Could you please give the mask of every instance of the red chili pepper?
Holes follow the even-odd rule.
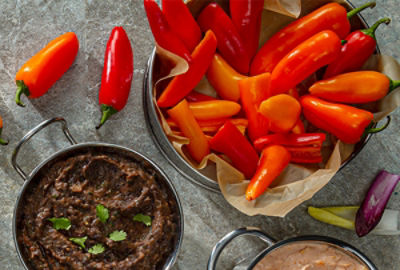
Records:
[[[195,91],[191,91],[186,97],[186,100],[189,102],[209,101],[213,100],[217,100],[216,98],[206,95],[203,94]]]
[[[247,74],[249,70],[250,59],[242,40],[232,21],[229,17],[219,5],[215,3],[211,3],[204,8],[197,19],[199,25],[203,32],[211,29],[215,34],[218,41],[218,49],[226,61],[239,72],[243,74]]]
[[[350,24],[349,19],[356,14],[366,8],[375,6],[375,2],[370,2],[347,13],[345,8],[337,3],[330,3],[325,5],[303,17],[293,22],[275,34],[263,45],[254,58],[251,64],[250,74],[254,75],[266,72],[272,72],[275,67],[283,57],[289,53],[295,47],[312,36],[324,30],[329,30],[333,31],[341,38],[345,38],[348,34],[350,30]]]
[[[292,147],[307,146],[317,146],[321,147],[326,138],[326,133],[315,133],[293,134],[288,133],[286,134],[272,134],[261,137],[255,140],[253,144],[257,151],[262,151],[266,146],[275,144]]]
[[[334,61],[339,55],[341,47],[341,42],[338,36],[334,32],[327,30],[316,34],[299,45],[284,57],[274,69],[271,75],[271,83],[270,87],[271,95],[275,95],[287,92],[320,68]]]
[[[230,14],[233,22],[241,37],[242,41],[251,60],[258,50],[259,42],[259,38],[261,30],[261,23],[262,13],[264,5],[264,0],[229,0],[230,8]]]
[[[371,28],[362,30],[358,30],[348,35],[345,40],[348,41],[341,47],[341,52],[338,57],[335,61],[328,65],[324,75],[324,79],[332,77],[339,74],[359,70],[373,53],[376,48],[376,41],[375,32],[379,25],[383,23],[387,24],[391,23],[389,18],[383,18],[375,23]]]
[[[342,104],[337,104],[325,101],[307,94],[301,98],[301,103],[304,115],[309,122],[315,126],[328,132],[333,134],[345,143],[353,144],[358,142],[373,118],[373,114],[371,112]]]
[[[267,147],[263,150],[259,164],[256,171],[249,184],[246,191],[246,199],[250,201],[255,199],[264,193],[270,185],[282,172],[286,168],[290,161],[290,154],[288,150],[284,147],[279,145],[272,145]]]
[[[259,112],[258,109],[262,101],[268,98],[269,94],[270,74],[268,73],[264,73],[259,75],[251,77],[246,78],[239,81],[240,96],[244,112],[249,121],[248,132],[249,137],[251,141],[253,141],[262,136],[267,134],[269,127],[269,123],[268,119]]]
[[[100,123],[96,128],[100,128],[110,116],[121,110],[125,107],[130,92],[133,75],[133,53],[130,41],[125,31],[122,27],[114,27],[112,31],[106,47],[103,71],[101,85],[99,93],[99,103],[101,107],[102,115]]]
[[[190,63],[192,60],[190,52],[186,47],[184,43],[175,33],[171,28],[166,19],[163,13],[157,3],[153,0],[144,0],[144,7],[147,15],[148,21],[154,37],[158,45],[167,50],[183,58]]]
[[[320,146],[305,146],[301,147],[285,147],[289,152],[291,156],[291,157],[290,161],[294,163],[306,163],[310,164],[315,163],[319,163],[323,161],[323,159]]]
[[[192,91],[194,87],[198,84],[206,72],[213,58],[217,44],[217,40],[212,30],[208,31],[203,39],[195,49],[192,54],[193,61],[189,67],[189,70],[185,73],[174,77],[170,82],[157,101],[158,106],[162,108],[173,106],[183,99],[186,95]]]
[[[241,133],[234,124],[229,121],[227,121],[220,129],[213,138],[209,141],[211,149],[224,154],[229,157],[232,161],[234,166],[245,175],[246,178],[251,178],[255,171],[256,171],[258,160],[259,159],[257,153],[252,146],[248,140]]]
[[[20,99],[22,94],[24,94],[30,98],[37,98],[45,94],[56,81],[67,71],[74,61],[79,49],[79,42],[74,32],[69,32],[60,36],[53,40],[24,64],[17,73],[15,80],[18,87],[15,99],[16,103],[20,106],[24,106]]]
[[[1,135],[3,127],[3,121],[0,115],[0,135]],[[3,145],[7,145],[8,143],[8,142],[1,138],[0,139],[0,144]]]
[[[185,4],[182,0],[162,0],[162,6],[163,12],[172,30],[183,42],[191,53],[200,41],[202,36],[201,31],[197,23],[193,17],[191,13]]]

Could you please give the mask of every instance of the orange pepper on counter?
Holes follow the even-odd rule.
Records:
[[[15,99],[16,103],[20,106],[24,106],[20,99],[22,94],[24,94],[30,98],[37,98],[45,94],[56,81],[67,71],[74,61],[79,49],[79,42],[74,32],[68,32],[56,38],[49,43],[41,50],[25,63],[16,74],[15,80],[18,88]]]
[[[281,133],[288,132],[294,127],[298,120],[301,112],[301,108],[300,104],[296,99],[289,95],[285,94],[278,94],[280,95],[273,96],[262,102],[259,108],[259,112],[269,120],[269,129],[274,132]]]
[[[189,143],[187,146],[190,154],[192,158],[198,162],[200,162],[204,157],[210,153],[209,143],[207,139],[196,120],[192,112],[189,107],[188,102],[184,99],[174,107],[167,111],[168,114],[179,127],[185,137],[189,138]]]
[[[239,73],[235,70],[224,60],[222,56],[216,53],[213,58],[207,72],[207,78],[210,83],[221,98],[224,99],[234,101],[238,101],[240,97],[240,93],[238,83],[241,80],[247,77]]]
[[[302,97],[300,101],[303,109],[303,113],[306,119],[313,125],[334,135],[342,141],[349,144],[357,143],[373,119],[373,115],[371,112],[342,104],[337,104],[326,101],[310,95],[307,95]]]
[[[0,134],[1,136],[3,125],[3,121],[0,115]],[[3,145],[7,145],[8,143],[8,142],[1,138],[0,139],[0,144]]]
[[[227,118],[232,116],[236,114],[240,111],[241,107],[238,103],[232,101],[220,100],[210,100],[212,101],[189,102],[189,107],[193,113],[195,119],[200,120],[206,120],[223,118]]]
[[[257,169],[248,186],[246,190],[246,199],[249,201],[253,200],[263,194],[270,185],[282,172],[286,168],[290,161],[291,157],[290,153],[285,147],[278,145],[272,145],[266,147],[262,152],[261,158],[258,165]]]
[[[267,135],[269,127],[269,123],[268,119],[259,112],[258,113],[258,109],[262,101],[266,100],[269,96],[270,73],[265,73],[255,76],[249,77],[239,81],[240,94],[242,106],[247,118],[249,119],[248,133],[250,140],[253,141],[262,136]]]
[[[217,45],[217,41],[215,36],[213,32],[210,30],[206,32],[205,36],[201,42],[197,46],[192,53],[192,62],[189,66],[189,70],[185,73],[174,77],[169,83],[166,88],[161,94],[157,101],[158,106],[162,108],[174,106],[188,94],[189,94],[200,81],[206,72],[211,62],[216,50]]]
[[[346,103],[366,103],[379,100],[388,94],[388,92],[400,86],[400,81],[392,81],[384,74],[374,71],[359,71],[357,72],[353,72],[342,74],[314,83],[309,89],[310,94],[331,101]]]

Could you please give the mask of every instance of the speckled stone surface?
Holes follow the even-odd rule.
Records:
[[[205,269],[207,260],[213,245],[228,232],[242,226],[259,226],[277,240],[305,234],[317,234],[335,237],[348,242],[361,250],[382,270],[400,270],[400,237],[378,236],[369,235],[360,239],[352,232],[319,223],[311,219],[306,213],[307,206],[351,205],[360,203],[370,183],[378,171],[383,168],[400,174],[399,154],[400,150],[400,111],[394,112],[391,126],[381,134],[374,136],[358,156],[345,168],[337,174],[331,182],[311,199],[298,207],[285,218],[257,217],[248,217],[235,210],[218,194],[211,193],[192,184],[182,177],[164,158],[155,146],[146,128],[142,105],[142,83],[146,62],[154,44],[141,1],[137,0],[100,1],[90,0],[82,1],[74,0],[5,0],[0,2],[0,114],[4,119],[4,137],[12,140],[7,147],[0,147],[0,269],[22,269],[16,254],[11,232],[13,208],[23,181],[10,165],[11,152],[19,139],[30,129],[42,121],[55,116],[66,117],[72,133],[79,142],[98,141],[120,144],[142,152],[156,162],[171,178],[181,198],[185,216],[185,234],[182,249],[174,269]],[[17,107],[14,102],[15,86],[13,80],[16,72],[23,63],[53,38],[67,31],[75,31],[80,41],[80,48],[76,61],[67,73],[42,98],[28,101],[25,97],[26,108]],[[115,116],[98,132],[94,128],[100,117],[97,96],[103,64],[105,44],[114,25],[122,25],[126,30],[133,44],[135,59],[135,71],[131,94],[126,108]],[[400,61],[400,19],[397,0],[379,0],[376,9],[364,11],[364,16],[370,24],[384,16],[392,17],[391,26],[382,26],[377,35],[382,53],[393,55]],[[42,160],[57,150],[68,145],[56,125],[42,132],[24,147],[18,160],[25,171],[29,172]],[[238,240],[222,255],[220,269],[232,269],[235,263],[262,248],[262,244],[252,239]],[[389,202],[389,208],[400,209],[399,186]],[[360,5],[364,0],[353,0],[354,5]]]

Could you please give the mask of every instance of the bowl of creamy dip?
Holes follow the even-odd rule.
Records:
[[[377,270],[377,267],[363,254],[359,250],[344,242],[333,238],[322,236],[304,236],[296,237],[277,242],[259,229],[252,227],[247,227],[235,230],[227,234],[217,243],[213,249],[208,262],[208,270],[212,270],[216,269],[218,259],[223,249],[235,238],[242,235],[249,235],[258,237],[267,244],[267,248],[253,258],[246,269],[249,270]]]

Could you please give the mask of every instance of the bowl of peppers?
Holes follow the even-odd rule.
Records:
[[[337,171],[358,154],[371,135],[387,127],[376,128],[374,117],[376,103],[398,87],[400,83],[377,71],[365,69],[365,64],[378,49],[374,33],[380,25],[390,23],[390,18],[384,18],[369,27],[359,13],[376,5],[373,1],[355,8],[349,1],[322,1],[301,0],[302,10],[299,18],[295,19],[264,10],[264,1],[223,0],[214,2],[206,1],[190,1],[185,5],[181,0],[163,1],[161,9],[154,0],[145,0],[144,5],[152,32],[157,45],[150,58],[145,76],[143,100],[147,125],[156,144],[171,164],[187,178],[197,184],[213,191],[231,192],[230,203],[243,212],[250,215],[260,213],[246,210],[257,205],[263,207],[268,204],[268,191],[277,189],[296,181],[284,179],[296,176],[300,182],[324,170],[329,170],[322,185],[315,185],[314,189],[304,190],[301,198],[290,198],[292,203],[280,205],[283,211],[267,211],[263,214],[282,216],[323,187]],[[345,155],[338,148],[347,148]],[[227,181],[231,186],[222,188]],[[239,206],[231,202],[239,200]]]

